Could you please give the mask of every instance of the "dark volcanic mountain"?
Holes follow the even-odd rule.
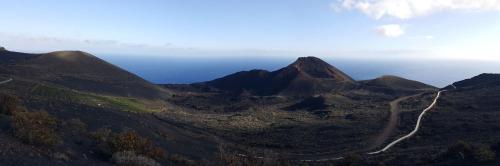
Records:
[[[403,90],[409,90],[428,89],[436,89],[435,87],[416,81],[410,80],[403,78],[395,76],[387,75],[385,75],[372,80],[360,81],[366,86],[370,86],[375,87],[392,89]]]
[[[91,92],[122,96],[131,96],[145,98],[156,98],[160,97],[160,88],[131,73],[87,53],[78,51],[66,51],[54,52],[43,54],[33,54],[14,52],[4,50],[0,52],[0,74],[14,78],[14,80],[29,80],[38,82],[40,81],[60,85],[72,89]]]
[[[271,72],[263,70],[255,70],[239,72],[228,76],[211,81],[203,83],[210,86],[223,90],[235,93],[250,92],[248,93],[259,95],[277,95],[300,96],[307,96],[319,93],[329,92],[343,89],[356,84],[356,82],[350,77],[341,71],[318,58],[314,57],[301,57],[287,67]]]

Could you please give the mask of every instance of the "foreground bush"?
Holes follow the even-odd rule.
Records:
[[[132,151],[137,153],[138,154],[144,155],[155,159],[161,159],[165,157],[165,153],[163,149],[153,146],[152,141],[146,138],[144,138],[137,134],[136,132],[132,131],[127,131],[116,135],[110,140],[109,144],[112,151],[113,152]]]
[[[98,149],[105,154],[109,155],[113,155],[119,152],[132,152],[138,155],[146,157],[153,159],[157,159],[157,160],[165,158],[166,152],[162,148],[156,147],[153,145],[152,141],[148,139],[141,136],[133,131],[127,131],[120,133],[114,133],[110,130],[104,128],[92,133],[92,137],[96,140]]]
[[[19,100],[14,96],[7,95],[3,95],[1,96],[0,97],[0,113],[3,114],[12,115],[13,112],[17,111],[19,103]]]
[[[56,134],[55,130],[56,124],[56,118],[44,111],[31,112],[25,111],[18,111],[13,114],[11,124],[13,130],[14,136],[22,140],[27,143],[31,144],[40,145],[46,145],[51,146],[57,144],[61,142],[60,137]]]
[[[117,165],[124,166],[160,166],[160,164],[154,160],[150,158],[145,156],[139,155],[132,151],[124,151],[122,152],[117,152],[112,155],[112,159]]]

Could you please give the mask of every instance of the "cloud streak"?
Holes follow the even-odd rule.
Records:
[[[0,38],[1,44],[6,45],[7,49],[12,47],[17,48],[26,48],[28,45],[30,49],[43,51],[64,50],[86,50],[100,52],[114,52],[127,53],[139,50],[143,52],[147,52],[160,53],[166,50],[179,49],[183,48],[176,48],[173,44],[169,43],[157,45],[156,44],[142,43],[125,42],[116,40],[108,39],[77,38],[72,38],[51,36],[47,36],[24,34],[10,34],[0,33]]]
[[[355,10],[359,11],[372,18],[379,19],[386,17],[392,17],[400,19],[409,19],[422,16],[430,15],[434,13],[448,11],[474,11],[478,12],[485,11],[500,11],[500,0],[336,0],[338,1],[332,4],[334,10],[339,12],[346,10],[348,11]]]

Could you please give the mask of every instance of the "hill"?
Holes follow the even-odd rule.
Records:
[[[402,90],[409,90],[428,89],[435,89],[437,88],[417,81],[410,80],[403,78],[395,76],[387,75],[370,80],[360,81],[363,85],[368,86],[383,88],[393,89]]]
[[[15,80],[20,80],[45,83],[58,85],[80,91],[86,91],[96,93],[112,95],[123,96],[146,98],[161,98],[161,89],[145,80],[131,73],[87,53],[79,51],[62,51],[40,54],[33,54],[5,51],[0,51],[0,74],[6,77],[11,77]]]
[[[484,73],[469,79],[467,79],[453,83],[453,84],[456,88],[463,89],[472,89],[489,88],[496,87],[500,86],[500,74],[494,74]],[[445,89],[451,89],[453,88],[450,84],[450,86],[445,87]]]
[[[257,95],[276,95],[299,96],[306,96],[339,90],[352,86],[357,83],[353,79],[341,71],[318,58],[314,57],[300,57],[293,63],[284,68],[271,72],[264,70],[254,70],[235,73],[209,82],[200,83],[234,93],[248,92]]]
[[[425,149],[425,152],[430,153],[434,151],[436,154],[426,160],[418,159],[409,159],[409,161],[418,161],[418,163],[413,162],[403,163],[399,162],[398,164],[408,165],[421,164],[426,165],[432,163],[432,165],[474,165],[485,164],[498,165],[500,161],[489,158],[482,158],[489,153],[497,153],[497,158],[500,151],[500,110],[500,79],[500,74],[481,74],[477,76],[453,83],[456,88],[451,85],[446,87],[437,103],[437,106],[425,116],[422,122],[421,130],[416,134],[418,138],[405,146],[416,148],[405,155],[411,156],[413,154],[424,153],[415,147],[430,147]],[[415,123],[410,119],[405,119],[405,117],[416,117],[419,113],[404,113],[401,120],[400,129],[408,131],[412,129],[411,125]],[[410,106],[417,102],[407,101],[407,106]],[[466,147],[466,149],[461,149],[458,147]]]

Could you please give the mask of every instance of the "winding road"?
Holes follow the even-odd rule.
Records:
[[[374,149],[382,145],[389,137],[396,127],[398,123],[399,115],[401,107],[399,104],[400,102],[412,97],[418,96],[423,94],[421,93],[413,95],[400,97],[390,102],[390,114],[389,121],[384,129],[380,135],[376,137],[376,138],[373,144],[368,148],[369,150]]]
[[[426,112],[427,112],[435,106],[442,92],[446,91],[448,90],[443,90],[439,91],[431,104],[425,109],[422,112],[419,116],[414,130],[408,134],[392,142],[386,146],[382,149],[378,151],[366,153],[371,155],[381,153],[389,149],[398,143],[402,141],[411,137],[412,136],[419,130],[421,123],[422,118]]]
[[[400,142],[411,137],[417,133],[420,127],[423,116],[437,104],[437,102],[441,95],[441,93],[448,90],[440,90],[437,94],[432,103],[426,108],[422,112],[418,117],[417,122],[413,131],[406,135],[401,137],[398,139],[390,143],[383,148],[377,151],[366,153],[368,155],[373,155],[378,154],[384,152],[388,150],[395,145]],[[417,95],[406,96],[399,98],[395,100],[391,101],[390,105],[391,107],[391,116],[389,124],[384,130],[382,134],[376,139],[375,145],[380,146],[376,144],[382,144],[389,135],[383,133],[389,133],[394,128],[397,121],[397,113],[399,106],[398,107],[399,102],[411,97],[416,96],[422,94],[415,94]],[[344,158],[342,155],[338,157],[331,157],[312,160],[298,160],[305,162],[320,162],[340,160]],[[266,157],[259,156],[255,156],[250,158],[266,159]],[[246,155],[242,154],[238,154],[238,156],[244,157],[251,157]],[[457,87],[452,84],[453,89],[457,89]]]

